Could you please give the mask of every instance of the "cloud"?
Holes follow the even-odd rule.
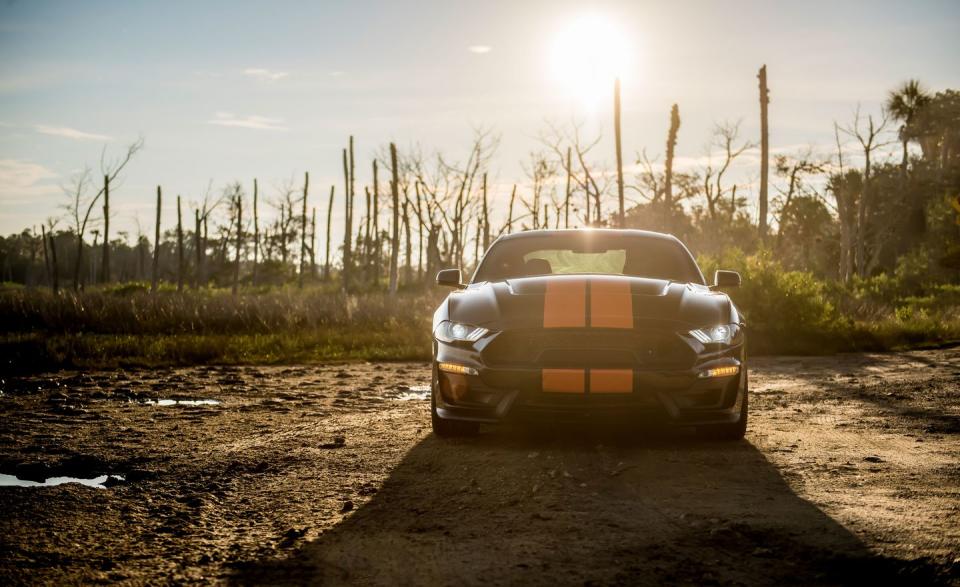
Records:
[[[208,120],[207,123],[220,126],[244,128],[260,130],[268,130],[285,131],[289,129],[284,124],[284,119],[267,117],[255,115],[240,117],[228,112],[216,112],[214,119]]]
[[[248,68],[243,70],[244,75],[260,80],[274,82],[289,76],[288,72],[279,72],[261,68]]]
[[[7,205],[32,203],[38,197],[43,197],[62,193],[60,187],[50,181],[58,177],[56,173],[40,164],[14,159],[0,159],[0,201]]]
[[[100,134],[90,133],[67,127],[58,127],[43,125],[36,125],[35,130],[40,133],[53,136],[57,136],[74,140],[87,140],[108,142],[114,140],[112,137]]]
[[[484,54],[488,53],[492,51],[492,47],[485,45],[474,45],[467,47],[467,50],[475,54]]]

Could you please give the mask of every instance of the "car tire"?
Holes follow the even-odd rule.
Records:
[[[748,401],[749,395],[747,386],[744,387],[744,395],[741,407],[739,420],[735,423],[723,424],[717,424],[698,427],[696,430],[697,436],[707,440],[726,441],[737,441],[743,439],[747,428],[748,418]]]
[[[438,415],[436,407],[436,388],[432,384],[431,399],[431,421],[432,429],[435,435],[446,438],[455,437],[473,436],[479,433],[479,425],[477,423],[443,419]]]

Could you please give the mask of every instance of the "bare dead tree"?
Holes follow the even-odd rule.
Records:
[[[531,195],[529,201],[521,196],[520,200],[530,215],[532,229],[538,229],[542,227],[548,228],[545,217],[541,220],[541,212],[544,206],[544,200],[548,195],[548,190],[552,189],[552,181],[557,172],[557,164],[553,161],[543,152],[533,152],[529,154],[530,160],[529,164],[522,166],[526,175],[530,179]]]
[[[373,213],[373,238],[375,239],[374,250],[374,285],[378,285],[381,276],[382,270],[381,266],[382,262],[382,241],[380,237],[379,220],[379,191],[378,168],[378,163],[375,157],[372,163],[373,177],[373,191],[372,195]]]
[[[258,181],[254,177],[253,184],[253,223],[254,233],[253,256],[253,261],[251,281],[252,285],[256,287],[258,280],[258,269],[260,240],[259,225],[258,202]]]
[[[240,276],[240,266],[243,248],[242,202],[242,192],[238,184],[236,191],[236,253],[235,257],[233,277],[232,293],[235,297],[238,292]]]
[[[484,252],[488,249],[490,241],[489,211],[487,187],[487,172],[484,172],[482,178],[482,211],[481,220],[483,228],[483,233],[482,248]]]
[[[738,147],[740,122],[733,123],[726,121],[715,125],[712,135],[711,142],[707,149],[708,161],[702,175],[702,193],[706,201],[708,211],[710,219],[717,219],[718,204],[722,201],[727,190],[723,182],[725,175],[735,160],[745,151],[754,145],[748,141],[743,141]],[[713,148],[720,148],[722,161],[717,169],[713,167]]]
[[[194,289],[199,288],[202,281],[201,273],[202,271],[202,264],[203,250],[201,246],[201,223],[200,208],[195,209],[194,241],[195,253],[195,264]]]
[[[864,155],[865,161],[862,192],[857,204],[856,253],[856,264],[858,275],[865,278],[867,272],[866,249],[866,239],[868,231],[868,215],[871,195],[872,165],[872,160],[874,152],[892,142],[882,140],[882,136],[887,129],[890,119],[887,111],[882,108],[879,120],[875,120],[871,113],[863,121],[859,103],[854,114],[854,121],[845,127],[841,127],[841,131],[857,140]]]
[[[109,203],[109,188],[110,178],[108,174],[104,174],[103,179],[103,195],[104,199],[103,208],[104,241],[103,246],[100,282],[105,284],[110,282],[110,257],[109,234],[109,218],[110,214]]]
[[[410,202],[407,191],[408,187],[404,187],[404,198],[402,206],[402,219],[405,237],[404,268],[403,281],[405,285],[409,285],[412,280],[412,242],[409,210],[410,206]]]
[[[768,197],[769,136],[768,115],[769,93],[767,83],[767,76],[766,65],[763,65],[758,72],[761,125],[761,158],[759,206],[759,232],[761,239],[767,239]]]
[[[124,156],[116,160],[106,161],[106,147],[101,151],[100,166],[105,182],[97,192],[92,194],[88,193],[90,186],[90,169],[86,168],[74,176],[69,186],[64,188],[68,198],[65,208],[72,223],[77,239],[77,252],[74,262],[74,275],[73,284],[75,291],[80,289],[81,267],[83,258],[84,238],[91,219],[91,214],[100,198],[109,187],[109,183],[116,183],[121,173],[143,146],[143,138],[139,139],[128,146]]]
[[[517,192],[517,187],[515,183],[513,186],[509,203],[508,214],[508,218],[506,226],[506,231],[508,234],[512,232],[514,206]]]
[[[423,281],[423,260],[424,252],[423,248],[424,236],[424,231],[426,228],[426,224],[424,216],[423,199],[420,189],[419,181],[414,182],[416,201],[415,211],[417,216],[418,226],[418,246],[417,277],[418,281]]]
[[[673,166],[678,133],[681,122],[679,114],[679,109],[677,104],[673,104],[671,108],[670,117],[670,122],[666,147],[666,152],[664,172],[664,204],[667,209],[673,208]]]
[[[161,224],[161,203],[162,201],[161,186],[157,185],[155,230],[154,249],[151,284],[151,293],[155,293],[158,287],[160,246],[161,246],[160,240],[161,234],[160,228]]]
[[[807,194],[810,190],[805,181],[806,176],[823,173],[825,163],[814,157],[812,147],[808,148],[797,156],[792,157],[782,154],[775,157],[775,172],[788,181],[786,187],[777,187],[780,194],[778,222],[775,247],[778,251],[781,247],[786,219],[792,202],[795,196]]]
[[[302,289],[304,284],[305,264],[307,251],[306,246],[307,220],[306,216],[307,212],[307,208],[309,181],[309,171],[305,173],[302,201],[301,222],[300,230],[301,236],[301,243],[299,259],[299,267],[298,286]]]
[[[52,265],[52,289],[54,294],[59,294],[59,268],[57,255],[56,244],[52,229],[49,238],[50,250]]]
[[[331,226],[335,187],[335,186],[331,184],[328,205],[326,228],[325,259],[323,277],[324,281],[328,281],[330,278],[330,258],[331,236]]]
[[[392,210],[393,217],[392,222],[391,257],[390,264],[389,287],[389,292],[392,296],[397,293],[398,285],[398,266],[399,244],[399,193],[398,189],[399,175],[396,146],[391,142],[389,147],[390,151],[392,178],[391,182]]]
[[[593,140],[585,141],[582,136],[582,123],[573,120],[566,128],[548,122],[545,130],[541,132],[539,139],[555,156],[561,166],[584,195],[584,221],[586,225],[602,224],[602,197],[608,192],[607,176],[599,166],[588,162],[589,153],[603,138],[599,133]],[[571,150],[575,161],[565,156],[567,148]],[[575,164],[579,170],[573,169]]]
[[[342,153],[344,178],[345,200],[345,231],[343,245],[343,264],[341,280],[343,289],[349,291],[352,258],[351,257],[352,226],[351,211],[351,179],[348,149],[344,149]]]
[[[617,226],[622,228],[624,226],[625,210],[623,172],[621,141],[621,111],[620,88],[620,79],[616,78],[615,82],[614,97],[614,122],[617,172],[617,185],[619,209],[617,221]]]
[[[43,247],[44,268],[45,270],[47,283],[51,282],[50,268],[50,264],[48,251],[47,237],[45,227],[42,223],[41,226],[41,243]]]
[[[310,256],[310,272],[311,278],[316,279],[316,208],[315,206],[311,208],[311,223]]]
[[[178,257],[177,272],[177,291],[182,293],[183,287],[184,259],[184,247],[181,206],[181,198],[179,194],[177,197],[177,253]]]
[[[566,153],[566,162],[564,166],[566,177],[564,205],[564,227],[569,229],[569,218],[571,194],[572,194],[571,187],[571,164],[572,148],[568,145]]]

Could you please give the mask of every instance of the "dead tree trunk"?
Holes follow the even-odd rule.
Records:
[[[200,213],[199,209],[195,209],[195,232],[194,236],[195,256],[195,265],[194,288],[196,289],[200,287],[203,282],[202,272],[203,264],[203,249],[201,243],[201,226]]]
[[[105,174],[104,177],[104,201],[103,205],[104,227],[104,236],[102,256],[102,263],[100,281],[105,284],[110,282],[110,258],[109,235],[109,216],[110,212],[109,205],[109,186],[110,176]]]
[[[365,195],[365,213],[363,239],[363,253],[364,263],[366,267],[366,272],[369,278],[370,271],[371,249],[371,238],[370,234],[371,228],[371,212],[372,198],[369,187],[365,185],[364,189]]]
[[[50,266],[48,251],[47,237],[46,236],[45,226],[41,223],[41,240],[43,248],[44,265],[46,274],[46,280],[48,284],[51,283]]]
[[[287,233],[286,228],[285,205],[281,202],[280,219],[280,223],[278,229],[280,232],[280,241],[281,257],[283,274],[285,275],[287,270]]]
[[[507,224],[506,231],[508,234],[512,232],[513,216],[514,207],[517,189],[517,186],[514,184],[513,186],[509,203]]]
[[[158,184],[157,189],[156,209],[155,230],[154,252],[152,268],[151,289],[151,293],[155,293],[158,286],[158,278],[160,249],[161,243],[160,244],[161,208],[161,188]]]
[[[373,237],[375,241],[374,246],[374,286],[378,285],[382,270],[382,242],[379,227],[379,195],[378,172],[378,164],[375,158],[372,165],[373,169],[373,192],[372,196],[373,212]]]
[[[238,194],[236,204],[237,202],[236,251],[232,289],[232,293],[235,297],[238,293],[240,270],[240,265],[243,242],[242,239],[243,235],[242,228],[242,198]]]
[[[254,236],[253,261],[251,282],[253,286],[257,286],[258,276],[259,249],[260,245],[259,230],[258,205],[258,181],[254,177],[253,184],[253,206]]]
[[[350,215],[351,202],[350,201],[350,177],[348,157],[348,152],[345,148],[343,151],[343,164],[345,195],[345,231],[343,245],[343,251],[342,286],[344,290],[349,290],[350,279],[352,227]]]
[[[416,211],[418,223],[418,242],[417,246],[418,250],[417,275],[418,282],[422,282],[423,278],[423,255],[424,225],[425,222],[423,217],[422,200],[423,196],[419,188],[419,182],[415,182],[416,207]]]
[[[410,204],[406,188],[403,201],[402,210],[405,238],[406,242],[405,247],[405,257],[403,281],[405,285],[409,286],[412,280],[412,236],[410,224],[409,205]]]
[[[673,193],[672,189],[673,173],[673,166],[678,133],[680,125],[679,109],[677,104],[673,104],[671,109],[670,118],[670,123],[666,147],[664,187],[664,205],[668,219],[673,205]]]
[[[766,67],[764,64],[760,69],[758,74],[759,82],[759,92],[761,123],[761,166],[759,196],[759,235],[764,241],[767,237],[768,191],[768,179],[769,139],[768,116],[769,90],[768,92]]]
[[[311,222],[310,267],[310,277],[315,280],[316,276],[316,207],[312,207],[311,212]]]
[[[302,290],[304,283],[304,277],[306,265],[305,261],[306,251],[306,244],[307,222],[306,218],[309,181],[309,173],[305,171],[305,180],[302,203],[301,224],[301,241],[299,265],[299,280],[298,285]]]
[[[617,226],[621,228],[624,226],[625,210],[623,171],[621,141],[621,114],[620,79],[616,78],[615,82],[614,97],[614,117],[617,170],[617,182],[619,209]]]
[[[56,294],[59,292],[59,270],[56,247],[56,242],[52,230],[49,239],[52,267],[51,266],[52,274],[52,285],[53,293]]]
[[[330,279],[330,257],[331,235],[331,226],[334,197],[335,186],[331,185],[328,204],[328,208],[326,228],[325,260],[323,278],[326,281]]]
[[[483,233],[483,239],[482,243],[483,251],[485,252],[489,246],[490,237],[489,222],[488,196],[487,193],[487,174],[485,171],[482,178],[482,211]]]
[[[177,277],[177,291],[182,293],[183,285],[184,259],[184,247],[181,208],[181,198],[178,194],[177,199],[177,244],[178,254]]]
[[[572,148],[568,146],[566,157],[566,180],[564,204],[564,224],[565,228],[569,228],[569,214],[571,194],[571,182],[572,178],[571,165]]]
[[[398,286],[398,266],[399,244],[399,202],[398,179],[398,169],[396,148],[394,143],[390,143],[390,151],[392,171],[391,188],[392,204],[392,230],[391,251],[389,285],[389,293],[392,295],[396,294]]]

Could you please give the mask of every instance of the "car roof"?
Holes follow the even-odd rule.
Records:
[[[552,236],[559,236],[588,235],[592,234],[601,235],[612,235],[631,236],[675,241],[680,242],[676,237],[670,234],[644,230],[634,229],[581,228],[575,229],[546,229],[528,230],[507,234],[500,237],[496,240],[511,240],[535,237]]]

